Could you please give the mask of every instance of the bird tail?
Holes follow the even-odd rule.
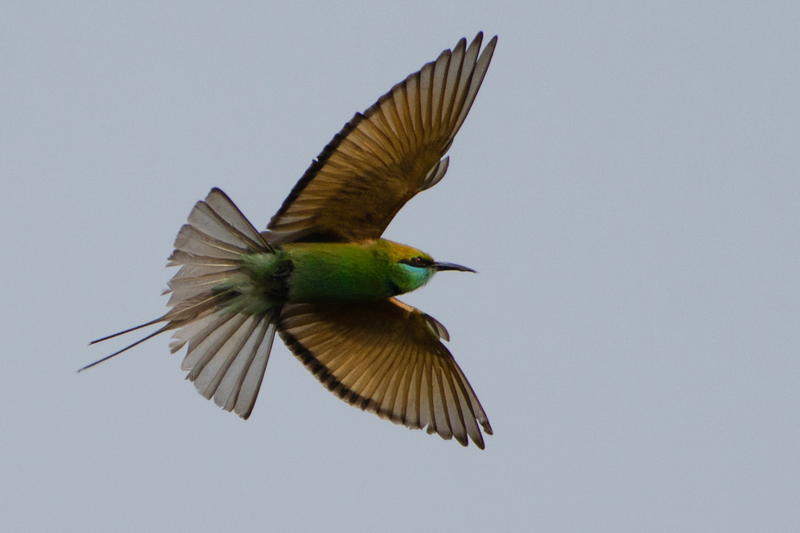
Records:
[[[234,290],[230,290],[231,280],[241,275],[242,256],[249,254],[275,254],[273,248],[220,189],[213,188],[204,201],[197,202],[177,237],[167,266],[180,266],[179,270],[168,283],[169,311],[157,319],[94,341],[94,344],[152,325],[167,322],[160,329],[124,348],[79,370],[84,370],[113,357],[165,331],[176,330],[170,349],[173,354],[188,343],[188,350],[181,366],[201,394],[226,410],[235,412],[246,419],[252,411],[267,364],[276,329],[278,308],[266,308],[258,313],[237,313],[232,303],[239,294]]]

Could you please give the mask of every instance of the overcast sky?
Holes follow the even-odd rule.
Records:
[[[0,526],[3,531],[301,531],[796,532],[800,519],[800,10],[796,2],[487,2],[176,2],[74,3],[4,2],[0,8],[0,250],[0,336],[4,345],[0,378]],[[480,275],[445,273],[406,300],[445,323],[453,339],[448,345],[476,391],[495,430],[482,451],[385,422],[336,399],[277,341],[253,416],[246,422],[203,399],[183,377],[180,354],[169,354],[167,335],[79,375],[76,370],[136,338],[87,347],[89,341],[162,315],[172,241],[194,203],[216,185],[226,191],[256,226],[262,229],[306,168],[344,123],[407,75],[479,30],[500,37],[496,53],[474,107],[450,150],[451,166],[444,181],[407,204],[385,236],[479,271]]]

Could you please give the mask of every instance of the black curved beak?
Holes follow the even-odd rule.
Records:
[[[442,262],[435,262],[429,266],[437,271],[453,270],[458,271],[477,273],[477,271],[467,267],[460,265],[452,263]]]

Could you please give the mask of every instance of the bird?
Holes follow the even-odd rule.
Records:
[[[438,271],[476,271],[453,263],[439,262],[423,251],[380,237],[395,215],[413,196],[436,185],[448,171],[448,151],[474,101],[489,66],[497,41],[496,35],[482,49],[482,31],[467,46],[465,38],[395,86],[364,112],[355,115],[312,162],[263,232],[256,229],[222,190],[213,188],[205,199],[196,203],[178,234],[167,267],[180,267],[168,283],[169,311],[159,318],[91,342],[97,343],[152,325],[163,324],[159,329],[122,349],[78,370],[83,371],[162,333],[173,330],[172,354],[189,345],[181,366],[202,396],[247,420],[254,408],[276,333],[299,360],[331,392],[349,404],[412,429],[422,429],[467,447],[469,440],[484,450],[483,432],[493,434],[486,414],[465,375],[443,342],[451,340],[445,327],[436,319],[396,298],[426,285]]]

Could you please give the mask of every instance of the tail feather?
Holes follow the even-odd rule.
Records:
[[[195,342],[200,342],[195,339],[198,332],[204,331],[208,328],[209,333],[213,331],[213,327],[209,327],[210,324],[214,324],[222,318],[219,313],[210,313],[207,315],[199,318],[176,331],[173,335],[170,345],[170,352],[175,353],[181,349],[185,344],[191,340]],[[182,365],[181,370],[189,370],[190,368],[184,368]]]
[[[94,362],[79,369],[78,372],[88,369],[116,356],[148,340],[169,329],[169,324],[133,343],[113,353]],[[89,344],[94,344],[123,334],[152,324],[156,322],[151,322],[146,324],[134,327],[126,331],[120,332],[101,339],[93,341]]]
[[[202,316],[206,316],[208,311],[220,310],[224,310],[224,304],[231,299],[231,295],[224,293],[215,294],[213,291],[207,291],[194,297],[185,299],[175,304],[171,310],[164,315],[159,321],[167,321],[171,324],[176,324],[168,329],[174,329],[182,326],[187,323],[191,322]]]
[[[119,332],[97,339],[90,342],[89,345],[93,345],[114,338],[155,324],[163,320],[159,318],[140,325],[135,326]]]
[[[177,279],[173,277],[168,284],[169,288],[165,293],[172,293],[169,301],[167,305],[173,306],[184,300],[190,299],[212,290],[216,287],[236,274],[237,270],[232,269],[222,271],[196,275],[191,277],[186,276]]]
[[[266,241],[241,213],[219,189],[214,189],[204,203],[200,201],[190,214],[188,221],[190,225],[202,231],[212,237],[236,246],[241,246],[242,242],[252,249],[270,248]],[[215,211],[216,207],[220,212]]]
[[[205,339],[193,351],[191,343],[183,368],[192,365],[187,378],[193,381],[199,392],[208,399],[213,398],[216,404],[228,411],[233,410],[243,418],[247,418],[252,410],[268,360],[270,349],[275,332],[275,325],[272,312],[263,315],[251,316],[238,315]]]
[[[206,205],[213,211],[216,216],[229,230],[232,233],[236,232],[243,240],[249,241],[254,249],[262,249],[268,252],[275,252],[267,242],[264,237],[247,219],[225,193],[217,188],[213,188],[205,200]]]
[[[256,317],[251,316],[237,315],[237,320],[230,322],[230,329],[214,353],[207,352],[201,361],[202,365],[195,366],[187,377],[195,376],[194,383],[199,392],[207,399],[211,399],[217,391],[220,384],[236,358],[243,350],[245,344],[257,326],[259,321]]]
[[[240,314],[229,314],[218,317],[219,319],[197,335],[198,339],[190,339],[189,346],[182,368],[190,370],[187,379],[194,382],[199,378],[201,373],[211,361],[219,354],[235,351],[230,347],[222,351],[223,347],[247,320],[248,316]],[[201,392],[206,389],[200,385],[195,384]]]
[[[265,372],[277,328],[277,311],[267,320],[263,320],[259,329],[252,348],[247,357],[241,363],[241,369],[233,385],[230,389],[229,399],[225,406],[226,410],[231,409],[244,419],[249,417],[254,406]],[[223,380],[222,398],[230,385]],[[236,372],[229,372],[228,376],[236,376]],[[236,363],[241,360],[238,356]],[[215,394],[215,402],[218,398]],[[233,406],[229,406],[233,400]]]
[[[236,260],[202,256],[191,254],[175,249],[168,259],[167,267],[182,266],[181,271],[188,266],[202,268],[228,267],[232,267],[238,264]]]
[[[186,223],[180,230],[174,244],[175,249],[196,255],[225,259],[236,260],[243,254],[248,252],[248,249],[233,245],[226,242],[207,235],[198,229]]]
[[[275,253],[265,236],[258,232],[224,193],[215,187],[204,200],[197,203],[176,238],[173,251],[167,265],[180,267],[169,283],[165,293],[171,293],[168,305],[171,309],[158,319],[91,342],[98,343],[158,323],[165,323],[161,328],[128,346],[85,367],[81,371],[113,357],[165,331],[176,330],[169,348],[174,353],[188,343],[188,350],[181,367],[189,372],[186,378],[194,382],[199,392],[226,410],[235,412],[244,418],[249,416],[255,403],[268,360],[276,328],[276,312],[272,308],[256,316],[232,312],[227,305],[236,294],[219,288],[238,273],[242,254]]]

